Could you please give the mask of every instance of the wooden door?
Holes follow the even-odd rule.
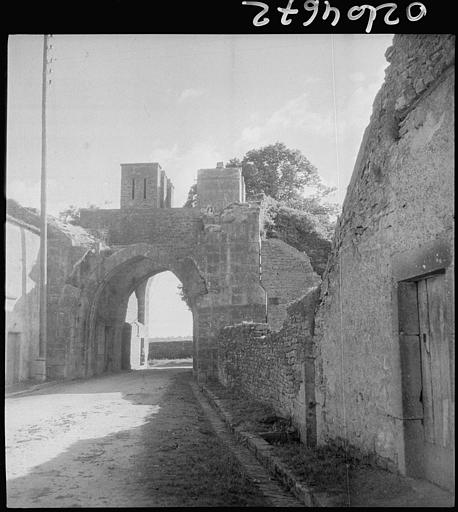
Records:
[[[453,466],[451,439],[451,400],[450,339],[446,336],[444,274],[440,274],[418,281],[417,285],[418,297],[422,377],[423,428],[424,432],[424,471],[427,479],[449,488],[448,481],[451,477],[450,470]]]
[[[444,273],[416,281],[399,283],[399,317],[403,402],[403,414],[406,469],[407,474],[414,477],[424,478],[446,488],[453,488],[454,476],[453,409],[451,399],[451,340],[446,328]]]

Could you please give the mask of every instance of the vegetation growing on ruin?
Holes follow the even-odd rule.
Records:
[[[59,216],[58,217],[60,221],[71,224],[76,225],[80,225],[80,211],[83,209],[97,210],[101,207],[93,204],[89,204],[86,208],[78,207],[71,205],[65,209],[59,212]]]
[[[246,195],[248,199],[264,194],[263,208],[264,232],[266,237],[278,237],[300,250],[305,250],[302,234],[308,232],[312,229],[321,233],[325,238],[330,239],[334,230],[335,222],[340,207],[335,203],[329,202],[325,199],[336,189],[324,185],[317,170],[299,150],[287,148],[284,143],[277,143],[248,151],[242,158],[232,158],[225,167],[241,167],[246,187]],[[195,183],[190,189],[185,207],[195,207],[197,203],[197,187]]]

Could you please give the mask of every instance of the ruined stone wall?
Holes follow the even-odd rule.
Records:
[[[186,252],[187,254],[195,248],[198,232],[203,229],[200,212],[195,209],[187,208],[167,208],[161,209],[157,208],[146,210],[119,210],[115,209],[93,210],[82,210],[80,216],[81,225],[90,230],[105,232],[107,245],[127,245],[137,243],[145,243],[156,244],[162,247],[167,247],[176,252]]]
[[[288,307],[288,315],[280,332],[272,332],[266,323],[245,323],[224,327],[220,332],[218,338],[218,376],[222,384],[271,405],[283,416],[290,417],[300,432],[302,440],[312,444],[315,438],[313,365],[309,367],[313,351],[312,341],[314,312],[319,291],[316,287],[306,295]]]
[[[99,242],[79,226],[67,225],[54,221],[51,230],[48,224],[48,273],[47,296],[47,334],[46,363],[48,379],[61,379],[83,376],[86,357],[85,346],[79,341],[84,334],[79,320],[84,316],[83,312],[86,305],[81,296],[81,290],[69,284],[69,277],[80,260],[85,261],[85,254],[93,259],[102,259],[98,251]]]
[[[374,102],[372,117],[363,139],[334,238],[331,257],[323,279],[319,309],[315,320],[317,353],[316,368],[318,438],[321,443],[345,437],[350,444],[375,456],[389,467],[404,470],[403,416],[397,296],[398,281],[438,270],[445,271],[446,322],[445,328],[453,346],[454,327],[449,308],[453,308],[453,265],[454,71],[454,37],[445,35],[395,35],[393,46],[385,54],[391,65],[386,71],[385,82]],[[446,424],[453,429],[454,394],[453,389]]]
[[[321,282],[320,278],[313,270],[308,256],[278,239],[261,240],[261,282],[267,294],[267,321],[271,330],[278,332],[287,316],[287,306],[295,301]]]
[[[260,208],[260,219],[262,239],[277,239],[282,241],[307,255],[314,271],[321,277],[325,269],[331,246],[329,228],[316,216],[307,212],[287,207],[281,204],[276,200],[263,194],[258,194],[249,198],[249,202],[257,203]]]
[[[194,316],[194,322],[197,322],[199,335],[197,353],[202,375],[207,375],[211,378],[217,378],[217,335],[222,326],[230,325],[244,321],[266,321],[266,295],[260,281],[260,255],[259,208],[244,204],[233,204],[216,214],[202,216],[204,228],[199,234],[198,243],[198,257],[207,288],[207,293],[201,300]],[[204,350],[206,357],[201,357]]]

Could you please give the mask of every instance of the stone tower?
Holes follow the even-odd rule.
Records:
[[[206,208],[210,206],[216,210],[220,210],[232,203],[237,202],[245,202],[245,185],[241,168],[225,168],[222,162],[218,162],[216,168],[198,170],[197,181],[197,186],[198,208]]]
[[[171,208],[173,187],[171,181],[167,177],[165,172],[158,163],[130,163],[128,164],[121,164],[121,209],[142,208]]]

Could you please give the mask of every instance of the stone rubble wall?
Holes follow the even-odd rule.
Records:
[[[242,323],[221,328],[218,338],[218,377],[222,384],[273,406],[279,414],[292,419],[293,423],[299,430],[304,441],[313,443],[315,436],[314,411],[314,381],[310,377],[310,372],[306,373],[313,350],[312,342],[313,336],[313,320],[319,289],[315,287],[306,295],[288,307],[288,315],[280,331],[272,332],[267,323]]]

